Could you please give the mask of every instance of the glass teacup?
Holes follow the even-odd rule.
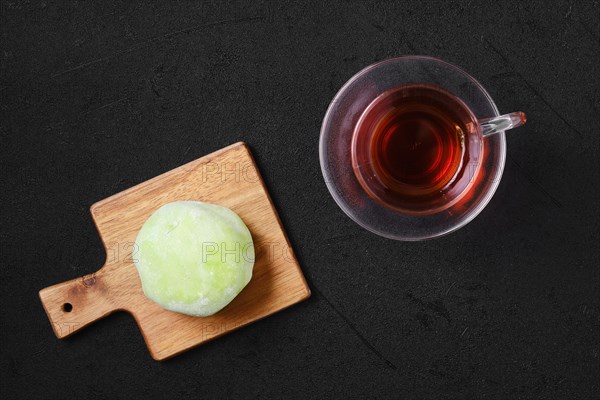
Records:
[[[504,165],[506,152],[505,130],[522,125],[526,116],[520,112],[500,116],[490,96],[476,80],[456,66],[431,57],[407,56],[383,61],[365,68],[348,81],[337,94],[329,107],[322,126],[320,142],[320,160],[326,183],[336,202],[353,220],[374,233],[397,240],[422,240],[447,234],[463,226],[474,218],[490,200],[499,183]]]

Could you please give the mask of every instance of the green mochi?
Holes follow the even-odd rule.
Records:
[[[251,280],[254,261],[254,246],[250,232],[239,216],[228,208],[212,204],[192,201],[182,201],[165,204],[147,219],[137,236],[134,259],[141,281],[144,294],[165,309],[194,316],[209,316],[219,311],[232,301]]]

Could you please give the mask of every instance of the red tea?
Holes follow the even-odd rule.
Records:
[[[427,214],[437,212],[449,207],[459,201],[469,189],[478,171],[483,148],[481,131],[475,117],[462,101],[447,91],[431,85],[411,84],[390,89],[375,99],[363,113],[355,129],[352,145],[353,168],[358,179],[365,190],[375,199],[386,206],[410,214]]]

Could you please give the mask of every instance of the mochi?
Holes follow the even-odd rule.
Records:
[[[134,262],[140,277],[143,291],[147,297],[165,309],[194,316],[209,316],[219,311],[232,301],[250,281],[254,263],[254,247],[251,235],[247,227],[238,215],[230,209],[218,205],[192,201],[182,201],[167,204],[161,207],[146,220],[138,234],[135,244]]]

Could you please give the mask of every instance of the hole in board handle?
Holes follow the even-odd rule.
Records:
[[[72,311],[73,307],[71,303],[64,303],[62,306],[62,310],[67,313]]]

